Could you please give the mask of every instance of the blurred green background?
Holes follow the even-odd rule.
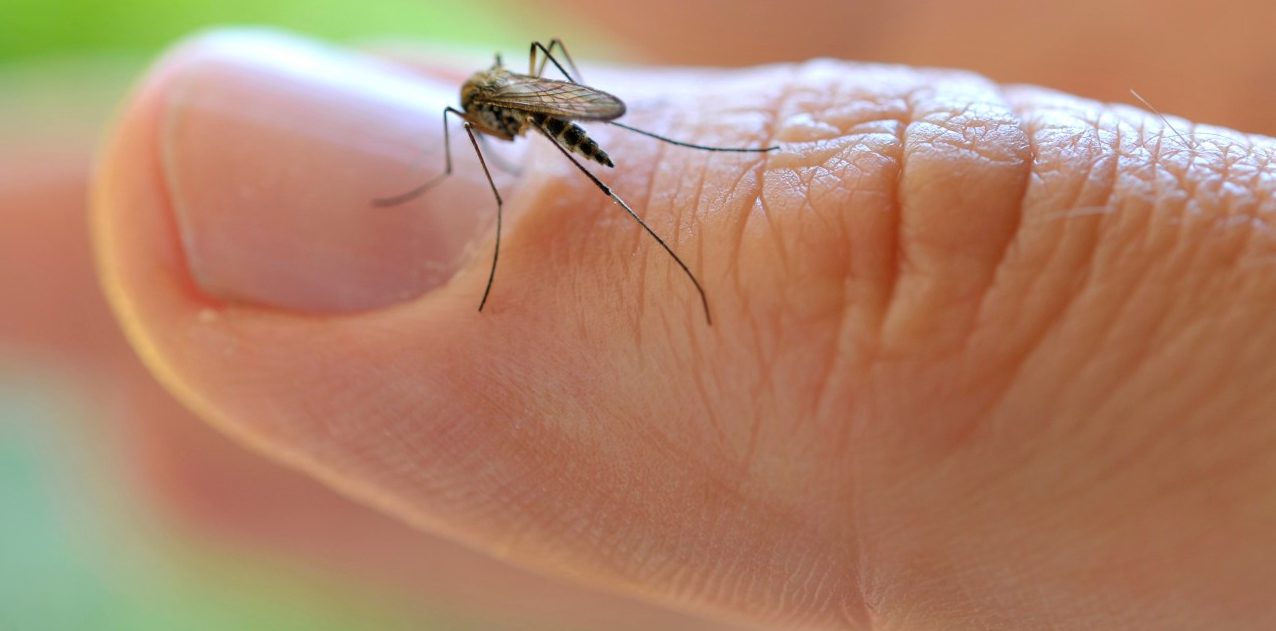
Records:
[[[501,3],[491,0],[467,0],[463,2],[437,2],[430,0],[309,1],[305,0],[256,1],[252,0],[191,1],[169,0],[129,0],[121,2],[102,0],[4,0],[0,15],[4,35],[0,39],[0,59],[5,61],[67,55],[141,55],[151,53],[190,33],[211,25],[242,24],[267,24],[332,39],[354,40],[397,36],[464,43],[518,41],[508,22],[502,18]]]
[[[473,629],[510,628],[508,619],[502,624],[424,593],[419,600],[385,593],[335,572],[318,570],[284,554],[276,555],[185,532],[138,490],[136,462],[118,427],[105,426],[114,417],[100,404],[112,394],[85,388],[81,376],[25,346],[18,331],[16,348],[0,316],[0,573],[0,630],[258,630]],[[8,156],[23,155],[29,163],[0,162],[0,184],[18,179],[60,175],[56,167],[40,171],[36,166],[65,163],[77,174],[119,98],[154,55],[177,40],[216,25],[267,25],[327,39],[359,43],[407,40],[521,50],[538,22],[522,17],[516,27],[499,1],[438,2],[431,0],[204,0],[0,0],[0,145]],[[564,20],[544,14],[546,25]]]

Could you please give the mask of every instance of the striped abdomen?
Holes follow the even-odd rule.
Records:
[[[615,167],[607,153],[601,149],[593,139],[589,138],[585,130],[570,121],[538,114],[533,117],[533,122],[545,133],[555,139],[572,152],[609,167]]]

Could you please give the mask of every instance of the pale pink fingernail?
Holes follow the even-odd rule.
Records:
[[[372,200],[409,190],[442,170],[442,108],[455,100],[455,87],[418,78],[382,62],[284,36],[253,32],[233,32],[203,38],[179,54],[169,83],[168,108],[160,133],[162,164],[192,276],[208,294],[234,301],[313,312],[355,311],[413,299],[448,281],[467,246],[487,223],[488,204],[469,203],[466,183],[446,183],[423,198],[397,208],[374,208]]]

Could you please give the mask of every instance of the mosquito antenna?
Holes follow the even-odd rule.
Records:
[[[706,293],[697,278],[683,261],[659,235],[621,198],[611,190],[612,189],[586,168],[555,138],[541,129],[542,134],[579,170],[583,173],[601,190],[611,199],[623,208],[673,259],[691,281],[698,292],[707,323],[710,327],[712,323]]]
[[[1146,107],[1158,116],[1165,125],[1189,148],[1195,149],[1195,144],[1191,142],[1173,126],[1165,115],[1163,114],[1148,101],[1131,87],[1130,93]]]
[[[648,131],[637,128],[612,120],[607,123],[635,133],[649,137],[668,143],[679,146],[708,151],[725,152],[759,153],[772,151],[781,148],[777,145],[759,148],[739,148],[719,147],[700,145],[676,140]]]

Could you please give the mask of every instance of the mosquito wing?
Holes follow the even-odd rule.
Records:
[[[625,104],[611,94],[579,84],[521,75],[510,74],[498,84],[475,95],[473,102],[567,119],[604,121],[616,119],[625,113]]]

